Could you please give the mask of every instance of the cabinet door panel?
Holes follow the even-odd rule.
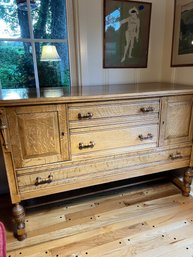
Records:
[[[192,94],[187,96],[165,97],[162,100],[161,124],[160,135],[160,145],[175,144],[175,143],[190,142],[192,141],[192,102],[193,98]]]
[[[14,160],[16,168],[36,165],[49,163],[66,160],[68,159],[68,135],[66,125],[66,112],[65,105],[53,105],[49,106],[21,107],[13,108],[9,108],[7,111],[8,123],[10,134],[12,150]]]

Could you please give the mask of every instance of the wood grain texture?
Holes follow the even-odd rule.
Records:
[[[25,212],[23,206],[21,206],[21,205],[17,203],[13,208],[13,212],[12,210],[14,222],[15,227],[14,232],[15,237],[20,241],[21,241],[25,240],[27,236],[25,228]]]
[[[75,155],[93,152],[103,150],[113,149],[117,148],[117,151],[121,152],[121,148],[127,147],[127,152],[129,149],[129,147],[134,146],[138,149],[142,148],[142,149],[150,147],[148,145],[149,143],[151,147],[156,147],[158,140],[158,124],[153,124],[151,125],[142,125],[130,127],[129,126],[119,125],[117,129],[117,126],[112,125],[110,128],[106,127],[96,127],[95,130],[91,131],[87,129],[83,131],[78,130],[71,130],[71,148],[72,156]],[[91,141],[95,144],[93,148],[88,148],[81,150],[79,148],[79,144],[82,143],[86,145]],[[148,134],[152,134],[152,138],[148,139],[140,140],[139,136],[141,135],[147,138]],[[94,154],[97,156],[97,153]]]
[[[131,121],[135,121],[143,119],[144,120],[149,120],[158,119],[159,107],[159,99],[149,99],[147,100],[137,100],[109,102],[93,103],[81,105],[82,104],[73,104],[69,105],[69,119],[71,128],[77,128],[85,126],[93,125],[97,125],[99,121],[100,123],[102,120],[105,125],[107,121],[109,124],[115,116],[120,119],[122,116],[122,121],[126,122]],[[89,120],[84,118],[81,119],[77,116],[81,115],[84,116],[88,114],[89,113],[93,116]],[[142,111],[149,108],[153,110],[148,112]]]
[[[27,218],[28,240],[21,242],[17,242],[7,230],[7,246],[8,250],[7,255],[13,257],[19,256],[30,257],[50,256],[71,257],[79,256],[108,257],[156,256],[163,257],[165,256],[178,257],[184,256],[191,257],[193,253],[192,243],[193,237],[193,217],[192,213],[193,209],[193,202],[192,198],[183,198],[172,184],[154,184],[151,186],[136,187],[135,190],[128,189],[122,192],[107,195],[84,200],[67,206],[55,207],[51,207],[42,211],[28,213]],[[41,224],[42,219],[47,220],[47,223]],[[65,217],[65,219],[59,217]]]
[[[72,92],[65,97],[53,98],[31,98],[27,100],[1,101],[3,123],[1,134],[1,143],[5,159],[12,202],[17,203],[24,200],[61,192],[105,183],[120,180],[181,168],[189,167],[192,162],[192,107],[193,87],[168,84],[162,84],[147,83],[149,84],[83,88],[76,92]],[[82,222],[87,221],[88,217],[82,217]],[[94,215],[93,220],[98,219]],[[5,138],[5,127],[7,133]],[[58,223],[56,227],[60,230]],[[190,187],[190,182],[186,188]]]
[[[152,165],[148,165],[142,168],[134,169],[127,169],[129,168],[123,169],[113,170],[105,173],[105,176],[101,177],[100,175],[94,174],[93,177],[89,176],[85,176],[83,180],[79,177],[73,180],[67,179],[62,184],[60,180],[57,185],[53,185],[52,187],[42,186],[38,189],[34,190],[34,187],[30,186],[25,186],[27,187],[22,188],[21,193],[20,191],[21,200],[30,199],[34,197],[38,197],[56,193],[75,189],[80,188],[102,184],[126,179],[136,177],[148,175],[162,172],[170,170],[178,169],[187,167],[189,163],[189,159],[171,163],[164,163],[158,162],[156,166],[152,167]]]
[[[37,171],[31,174],[27,173],[18,173],[18,183],[20,190],[22,196],[26,192],[31,191],[31,195],[36,192],[36,193],[44,189],[47,189],[47,193],[52,191],[54,188],[59,190],[59,185],[63,186],[62,191],[64,191],[66,186],[68,189],[71,185],[72,188],[77,187],[81,187],[81,183],[88,183],[88,184],[97,180],[103,182],[105,178],[110,181],[114,180],[114,178],[122,175],[122,178],[130,178],[142,174],[144,175],[147,171],[149,169],[148,173],[158,169],[162,170],[162,168],[164,169],[165,165],[170,165],[171,169],[177,165],[181,166],[185,165],[186,166],[190,157],[191,151],[191,147],[184,148],[179,148],[166,151],[159,151],[154,153],[148,154],[132,155],[134,156],[123,155],[122,157],[118,156],[115,158],[104,158],[97,161],[95,160],[81,163],[77,162],[72,165],[66,166],[57,170],[56,168],[52,169],[47,169],[43,172]],[[51,174],[53,175],[53,183],[37,186],[35,186],[35,182],[37,177],[46,178]],[[182,159],[175,161],[171,160],[169,157],[177,152],[180,152],[182,156]],[[90,171],[94,171],[91,173]]]
[[[43,164],[51,162],[63,161],[69,158],[68,149],[68,134],[66,120],[66,114],[65,105],[61,106],[55,105],[50,106],[38,107],[27,107],[9,108],[6,110],[7,114],[9,128],[10,138],[14,161],[15,166],[19,168],[23,167]]]
[[[163,95],[167,96],[184,95],[193,94],[193,87],[189,85],[167,83],[161,82],[162,83],[156,82],[150,83],[140,83],[120,85],[103,85],[76,87],[72,87],[70,91],[66,91],[65,88],[41,89],[41,91],[33,89],[26,90],[24,95],[21,89],[14,89],[14,92],[17,93],[20,99],[6,99],[7,93],[10,97],[9,93],[12,90],[2,90],[2,93],[0,102],[0,106],[16,106],[39,105],[50,104],[57,103],[55,104],[68,103],[74,103],[98,101],[122,100],[127,99],[137,99],[155,97],[162,97]],[[52,97],[46,97],[46,92],[52,90]],[[60,97],[58,97],[58,90],[62,92]]]
[[[187,96],[164,97],[162,99],[162,111],[161,120],[160,141],[160,145],[173,144],[179,143],[187,141],[192,141],[192,132],[193,128],[192,115],[192,107],[193,95]]]
[[[13,203],[16,203],[21,201],[21,197],[20,196],[17,182],[16,173],[12,159],[11,148],[9,132],[10,131],[6,130],[7,136],[7,148],[5,147],[4,140],[2,133],[0,133],[0,138],[3,156],[5,165],[8,183],[10,189],[10,193]],[[1,112],[0,117],[2,121],[6,126],[7,128],[8,124],[6,114],[6,110],[2,108],[1,107],[0,114]]]

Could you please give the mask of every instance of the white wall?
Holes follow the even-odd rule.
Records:
[[[187,84],[193,85],[193,67],[170,67],[171,54],[172,42],[173,26],[174,6],[174,1],[172,0],[167,0],[166,3],[165,28],[164,45],[163,50],[164,48],[163,55],[163,61],[162,68],[163,66],[162,73],[162,80],[176,83]]]
[[[76,16],[77,18],[76,25],[79,31],[77,41],[80,50],[79,59],[80,84],[89,86],[102,84],[117,84],[139,82],[162,81],[162,68],[163,50],[165,26],[165,8],[167,0],[151,0],[152,4],[152,14],[150,36],[149,49],[148,68],[142,69],[103,69],[102,59],[103,61],[103,0],[75,0],[76,8]]]
[[[147,1],[152,2],[152,11],[149,48],[148,64],[148,68],[142,69],[103,69],[103,20],[103,0],[74,0],[76,8],[76,25],[78,34],[77,39],[77,43],[79,51],[78,57],[79,61],[79,72],[80,84],[92,86],[93,85],[119,84],[141,82],[161,81],[188,84],[193,85],[193,76],[192,67],[184,67],[170,68],[173,26],[174,0],[144,0]]]

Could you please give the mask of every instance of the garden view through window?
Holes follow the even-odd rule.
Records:
[[[68,48],[68,41],[66,9],[66,0],[0,0],[0,88],[24,88],[59,87],[70,87],[70,74]]]

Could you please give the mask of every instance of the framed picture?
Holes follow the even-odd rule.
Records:
[[[175,67],[176,66],[193,66],[193,0],[175,0],[174,15],[174,21],[173,36],[172,49],[171,66]]]
[[[148,59],[148,52],[149,38],[151,15],[151,3],[127,0],[104,0],[104,43],[103,66],[105,68],[146,68]]]

